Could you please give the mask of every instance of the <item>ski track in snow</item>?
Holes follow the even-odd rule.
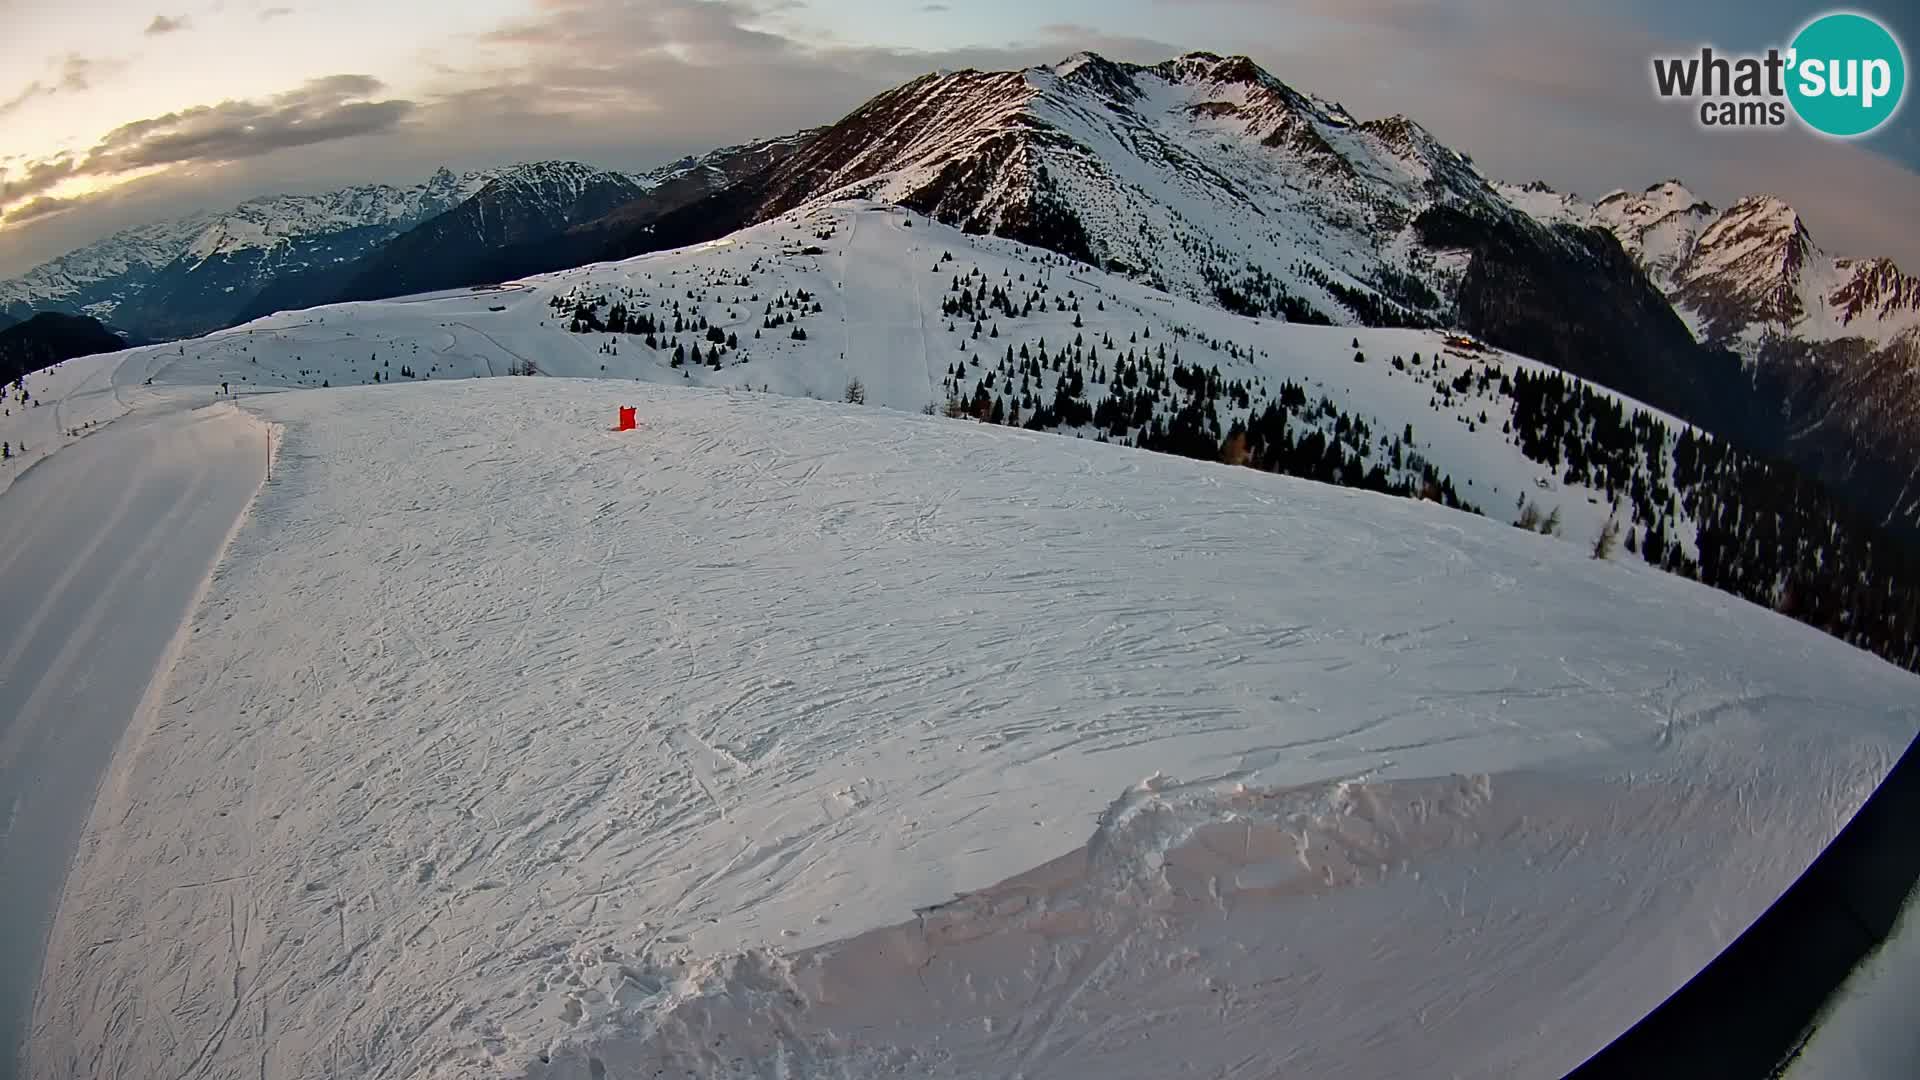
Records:
[[[24,1037],[43,945],[60,899],[62,881],[116,743],[138,708],[151,707],[151,687],[161,679],[220,549],[258,486],[265,462],[266,437],[230,404],[194,409],[153,405],[149,413],[93,432],[99,436],[39,463],[0,504],[0,610],[7,611],[10,636],[0,644],[0,800],[7,822],[0,834],[0,907],[10,928],[0,952],[0,1059],[11,1076],[16,1048]],[[65,373],[79,401],[45,405],[34,412],[70,414],[93,403],[115,369],[83,365]]]
[[[33,1028],[36,1075],[248,1076],[699,1075],[1405,1075],[1551,1075],[1578,1061],[1679,985],[1779,894],[1875,785],[1920,723],[1913,677],[1804,626],[1686,581],[1428,505],[1049,435],[783,397],[588,381],[503,379],[283,394],[246,399],[284,432],[274,472],[196,615],[159,707],[134,723],[102,789],[54,926]],[[877,309],[848,320],[851,348],[913,349],[918,328]],[[642,430],[608,432],[615,405],[638,403]]]

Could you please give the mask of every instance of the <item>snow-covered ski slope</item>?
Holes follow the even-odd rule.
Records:
[[[1217,417],[1222,432],[1297,384],[1313,406],[1294,418],[1296,432],[1312,421],[1335,438],[1336,417],[1316,412],[1321,400],[1369,424],[1368,450],[1397,477],[1411,477],[1422,460],[1453,481],[1460,497],[1498,520],[1514,521],[1523,495],[1544,513],[1561,510],[1564,538],[1586,545],[1613,512],[1607,495],[1522,456],[1505,427],[1515,404],[1498,390],[1502,375],[1551,370],[1503,351],[1451,349],[1439,331],[1321,327],[1246,318],[1160,292],[1008,240],[970,235],[886,204],[848,201],[794,212],[713,243],[534,278],[513,286],[286,312],[196,341],[155,348],[172,381],[253,389],[332,386],[506,374],[529,367],[541,373],[746,388],[839,401],[851,379],[862,381],[869,404],[914,411],[973,395],[983,380],[1006,402],[1052,402],[1062,374],[1049,364],[1033,379],[1018,369],[1042,350],[1086,371],[1084,400],[1095,404],[1113,392],[1114,368],[1124,359],[1210,369],[1248,389],[1244,405],[1222,398]],[[569,332],[583,302],[603,325],[616,303],[659,324],[650,349],[643,334]],[[972,316],[945,314],[943,303],[982,293],[1006,292],[1017,316],[974,304],[981,330],[975,338]],[[1676,543],[1692,544],[1692,525],[1677,504],[1668,517]],[[1169,384],[1154,412],[1163,419],[1191,394]],[[697,325],[701,317],[737,344],[712,343]],[[694,346],[721,352],[717,369],[690,357]],[[1388,443],[1403,441],[1412,429],[1396,469]],[[676,344],[690,356],[679,369],[671,365]],[[1093,425],[1065,429],[1092,439]],[[1675,434],[1685,426],[1663,416]]]
[[[40,462],[0,498],[0,607],[7,631],[0,647],[0,924],[8,928],[0,938],[0,1074],[12,1078],[15,1054],[25,1036],[45,937],[60,899],[62,882],[116,744],[156,680],[162,677],[213,566],[261,480],[268,444],[266,431],[230,404],[172,407],[160,394],[134,394],[137,414],[88,429],[88,438]],[[74,402],[51,401],[34,413],[75,415],[99,394],[85,381]]]
[[[118,353],[95,355],[68,360],[32,375],[0,392],[0,440],[6,443],[9,455],[0,462],[0,493],[5,492],[20,475],[61,448],[100,429],[104,425],[132,411],[142,391],[148,367],[163,359],[150,350],[138,354]]]
[[[274,475],[217,572],[156,710],[131,730],[102,788],[55,925],[33,1029],[34,1072],[46,1076],[1553,1076],[1623,1030],[1725,945],[1809,863],[1920,728],[1916,678],[1807,627],[1683,580],[1480,518],[1415,502],[1072,438],[771,394],[537,378],[441,381],[242,397],[283,432]],[[312,361],[326,336],[395,349],[403,317],[450,324],[419,343],[446,366],[494,359],[477,340],[588,365],[527,319],[486,322],[483,296],[466,316],[445,302],[363,307],[228,336],[255,343],[260,381],[287,379],[276,332]],[[899,341],[903,316],[875,306],[845,333]],[[769,382],[801,365],[771,354],[731,376]],[[608,431],[618,404],[639,406],[639,431]],[[193,345],[160,380],[209,369]]]

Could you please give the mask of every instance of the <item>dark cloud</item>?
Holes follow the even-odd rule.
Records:
[[[336,75],[313,80],[298,89],[260,101],[231,101],[174,112],[125,124],[104,136],[88,153],[83,171],[109,173],[145,166],[193,161],[227,161],[389,127],[413,105],[407,101],[372,102],[363,100],[384,88],[380,81],[364,75]]]
[[[55,198],[46,196],[39,196],[14,208],[7,213],[6,220],[9,225],[23,224],[63,213],[78,206],[84,200]]]
[[[156,15],[143,33],[149,36],[159,36],[179,32],[190,27],[190,19],[184,15],[176,16]]]
[[[125,59],[88,57],[77,54],[69,54],[60,61],[58,89],[68,92],[81,92],[91,89],[100,81],[118,73],[126,67],[128,63]]]
[[[1168,43],[1109,35],[1082,27],[1049,27],[1025,43],[926,51],[811,42],[771,28],[775,8],[730,0],[539,0],[536,14],[474,38],[473,47],[448,50],[463,61],[443,67],[438,107],[422,117],[423,127],[449,122],[466,131],[527,130],[531,120],[545,136],[565,130],[573,140],[615,145],[609,134],[643,131],[650,140],[709,145],[830,123],[873,94],[937,68],[1013,68],[1054,61],[1090,47],[1122,58],[1162,59],[1176,51]]]
[[[919,10],[924,13],[944,13],[951,10],[950,5],[943,3],[926,3],[921,6]]]
[[[80,156],[63,155],[10,168],[0,175],[0,206],[8,226],[20,224],[27,216],[44,216],[78,201],[27,214],[28,201],[73,178],[110,178],[158,167],[194,168],[257,159],[282,151],[392,130],[415,108],[415,103],[403,99],[372,100],[384,87],[370,76],[342,74],[314,80],[295,90],[260,101],[232,101],[197,107],[128,123],[108,133]]]
[[[33,100],[52,92],[52,88],[36,79],[13,96],[0,101],[0,119],[19,109]]]
[[[228,162],[268,154],[278,150],[392,129],[416,106],[407,100],[365,101],[383,87],[379,81],[365,75],[337,75],[311,81],[301,88],[260,102],[232,101],[213,106],[203,106],[129,123],[107,134],[88,153],[82,170],[109,174],[153,166],[205,162]]]
[[[74,159],[66,154],[52,158],[30,162],[18,169],[10,168],[0,180],[0,206],[9,205],[35,196],[78,174]]]

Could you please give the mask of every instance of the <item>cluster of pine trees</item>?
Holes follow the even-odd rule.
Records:
[[[1904,544],[1846,508],[1792,466],[1741,451],[1687,427],[1676,436],[1665,422],[1640,409],[1628,414],[1619,401],[1558,373],[1522,374],[1511,379],[1517,445],[1531,459],[1561,472],[1566,481],[1588,483],[1619,499],[1626,511],[1624,546],[1653,565],[1772,608],[1909,669],[1920,670],[1920,561]]]
[[[1011,293],[1006,282],[990,283],[975,270],[953,278],[941,309],[953,320],[946,329],[960,336],[961,359],[949,365],[945,373],[946,415],[1038,430],[1089,433],[1096,439],[1198,459],[1218,461],[1408,497],[1425,498],[1478,513],[1447,477],[1415,451],[1412,430],[1378,437],[1365,418],[1346,413],[1326,396],[1311,402],[1304,387],[1289,381],[1272,396],[1258,380],[1228,378],[1215,366],[1190,365],[1165,341],[1155,341],[1151,323],[1118,342],[1110,331],[1091,339],[1082,330],[1056,348],[1045,339],[1001,346],[996,357],[981,342],[1000,338],[998,318],[1016,319],[1031,313],[1031,307],[1077,313],[1083,300],[1072,292],[1048,295],[1044,280],[1021,296],[1022,274]],[[1199,344],[1236,358],[1251,358],[1254,350],[1204,336]]]
[[[739,332],[711,322],[704,310],[711,302],[725,309],[724,318],[729,326],[742,323],[747,305],[763,303],[758,292],[710,301],[709,287],[751,288],[747,275],[729,275],[685,289],[685,308],[680,297],[668,300],[658,307],[649,306],[646,292],[624,287],[619,296],[575,290],[551,296],[548,305],[571,333],[612,335],[598,350],[607,355],[617,355],[620,336],[638,337],[647,349],[667,354],[670,366],[703,365],[719,371],[729,354],[745,363]],[[800,319],[824,312],[817,296],[805,289],[794,289],[764,301],[760,328],[752,332],[755,339],[764,331],[786,328],[789,339],[803,342],[807,336]]]

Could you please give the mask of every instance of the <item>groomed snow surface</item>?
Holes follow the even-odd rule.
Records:
[[[1920,725],[1916,679],[1811,629],[1688,582],[1463,513],[1239,469],[943,418],[740,392],[524,378],[290,392],[243,399],[283,434],[274,474],[223,558],[154,708],[137,716],[102,785],[55,922],[32,1028],[31,1067],[40,1076],[1557,1076],[1627,1027],[1718,952],[1794,879],[1873,788]],[[639,405],[640,431],[608,431],[619,404]]]
[[[42,949],[73,851],[94,801],[96,782],[157,675],[162,675],[211,568],[260,483],[268,440],[263,427],[230,404],[208,405],[150,399],[141,413],[116,424],[88,429],[91,436],[29,469],[0,502],[0,611],[6,612],[6,637],[0,641],[0,927],[0,1075],[11,1076],[15,1052],[24,1035]],[[82,389],[72,402],[51,401],[4,430],[14,438],[28,421],[87,410],[108,371],[96,367],[98,377],[69,382]],[[68,371],[35,378],[36,385],[59,386]]]

